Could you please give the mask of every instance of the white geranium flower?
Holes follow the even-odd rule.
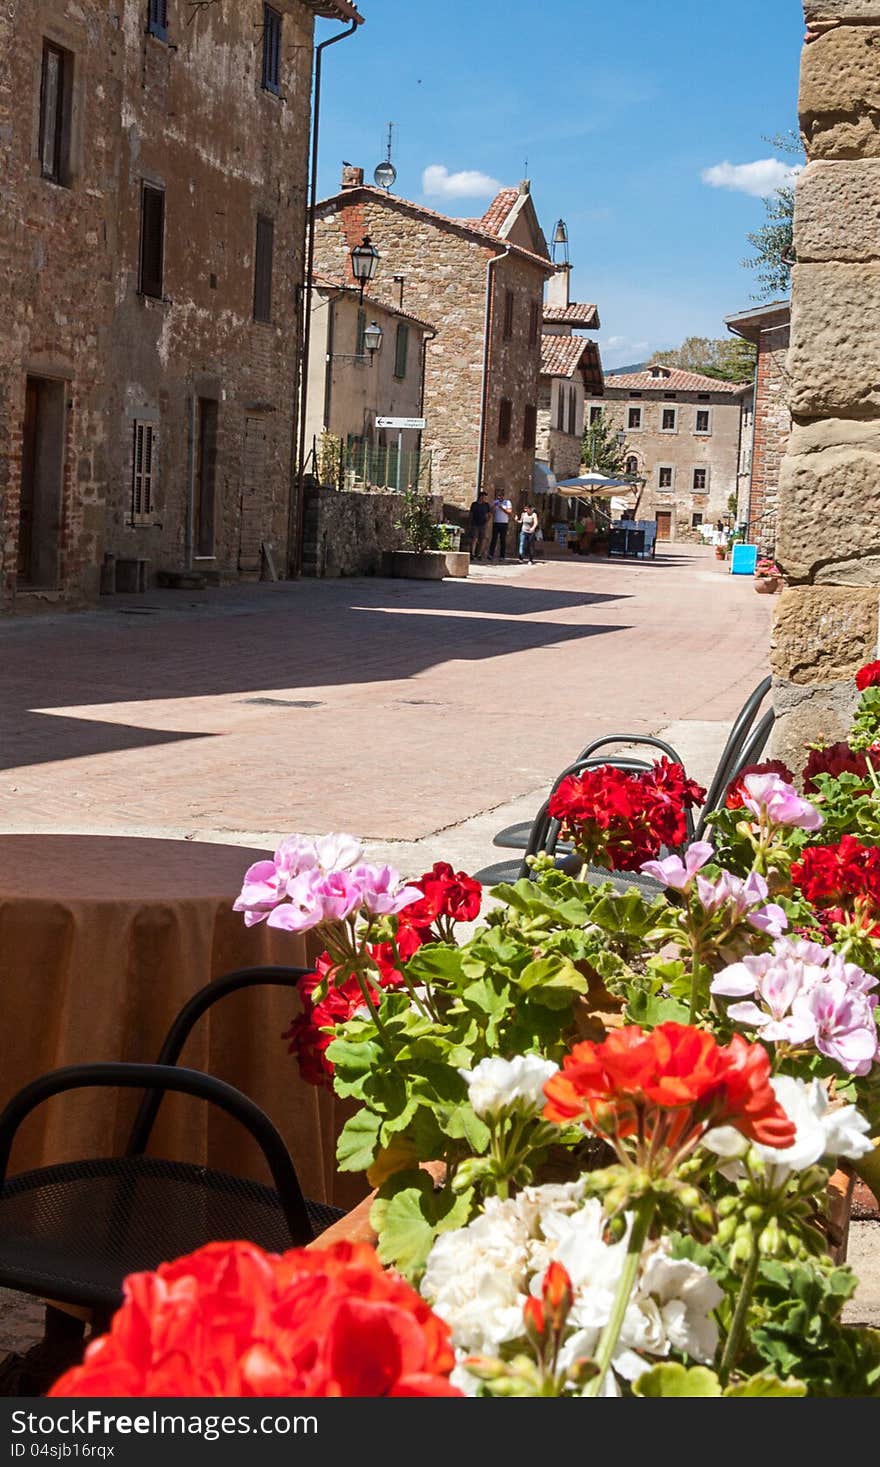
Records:
[[[873,1150],[868,1134],[870,1124],[853,1105],[832,1107],[826,1088],[818,1078],[808,1082],[790,1076],[777,1076],[771,1080],[776,1098],[796,1128],[795,1140],[787,1148],[773,1148],[754,1143],[752,1148],[771,1171],[771,1185],[781,1187],[792,1173],[804,1171],[827,1156],[856,1160]],[[739,1161],[749,1149],[749,1143],[733,1128],[721,1127],[707,1132],[702,1144],[717,1154],[726,1164],[719,1168],[724,1175],[734,1178],[742,1172]]]
[[[313,842],[318,865],[322,872],[327,874],[348,869],[364,857],[364,849],[360,842],[350,834],[342,833],[329,833]]]
[[[545,1101],[543,1086],[558,1070],[558,1065],[530,1054],[507,1060],[496,1057],[482,1059],[473,1070],[459,1069],[459,1073],[467,1082],[469,1099],[476,1114],[484,1118],[514,1106],[537,1112],[543,1109]]]

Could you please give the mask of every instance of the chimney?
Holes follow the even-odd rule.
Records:
[[[530,194],[530,180],[526,179],[521,181],[518,186],[518,193],[521,195],[526,195]]]
[[[549,278],[547,289],[547,306],[559,308],[566,308],[570,303],[570,282],[571,266],[567,264],[557,265],[554,275]]]
[[[341,186],[342,190],[357,188],[363,185],[364,181],[364,169],[347,163],[343,163]]]

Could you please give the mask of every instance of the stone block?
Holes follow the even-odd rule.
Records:
[[[801,128],[810,158],[880,157],[880,130],[877,123],[880,112],[880,25],[845,25],[831,29],[804,49],[801,68],[800,109]]]
[[[876,486],[880,485],[880,425],[875,425],[870,440],[858,446],[835,445],[811,452],[788,454],[782,461],[779,483],[780,512],[776,551],[787,575],[800,580],[813,579],[836,582],[840,570],[845,584],[877,585],[876,574],[866,567],[863,580],[859,578],[862,557],[880,554],[880,520],[877,513]]]
[[[793,272],[793,304],[788,368],[792,381],[789,404],[794,417],[865,417],[880,413],[880,380],[876,366],[880,358],[880,264],[825,263],[797,265]]]
[[[862,22],[880,22],[880,0],[804,0],[805,19],[809,22],[819,22],[831,20],[838,20]]]
[[[802,261],[859,261],[880,260],[880,158],[810,163],[798,180],[795,222],[795,245],[797,258]]]
[[[797,775],[805,763],[809,745],[830,743],[845,739],[850,727],[858,695],[853,680],[849,678],[820,686],[805,686],[774,678],[773,701],[776,718],[768,757],[782,759]]]
[[[771,667],[775,678],[797,685],[825,685],[849,680],[859,667],[876,657],[878,626],[878,592],[873,589],[830,586],[788,587],[778,600],[771,647]]]

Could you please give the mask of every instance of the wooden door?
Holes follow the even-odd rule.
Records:
[[[38,422],[39,414],[39,389],[37,381],[28,377],[26,385],[25,410],[22,437],[18,551],[18,578],[21,583],[28,584],[33,580],[35,497]]]
[[[261,550],[262,540],[269,530],[268,520],[264,526],[264,507],[269,481],[269,465],[267,420],[264,416],[248,415],[245,419],[241,482],[239,546],[238,564],[241,571],[253,573],[261,570]]]
[[[669,541],[671,538],[671,525],[672,515],[671,511],[665,510],[656,511],[656,520],[657,530],[656,537],[657,541]]]

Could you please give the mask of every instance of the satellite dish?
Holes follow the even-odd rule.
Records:
[[[374,181],[377,186],[390,191],[395,182],[397,177],[397,171],[393,164],[389,160],[385,160],[377,166],[374,172]]]

